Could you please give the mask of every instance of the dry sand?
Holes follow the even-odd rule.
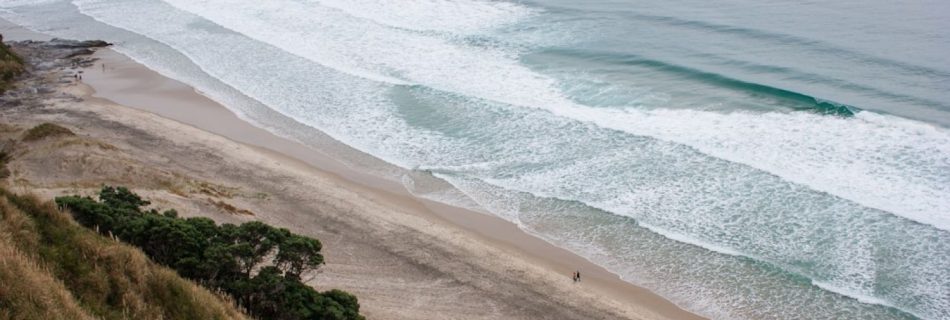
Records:
[[[111,50],[101,50],[95,55],[108,66],[104,72],[99,64],[83,71],[83,83],[64,85],[38,102],[0,109],[0,123],[16,126],[2,130],[4,138],[13,137],[32,125],[49,120],[74,130],[79,136],[43,140],[19,148],[9,166],[13,172],[7,183],[39,190],[44,196],[93,192],[102,184],[124,184],[149,197],[157,207],[174,208],[185,214],[207,216],[221,222],[239,222],[256,219],[321,239],[327,263],[308,283],[319,289],[340,288],[358,295],[363,313],[372,319],[699,319],[647,290],[630,284],[580,257],[527,234],[508,222],[494,217],[415,198],[389,183],[346,167],[325,154],[253,126],[183,83],[164,77]],[[215,202],[250,211],[254,215],[234,214]],[[585,281],[573,284],[569,275],[580,268]]]

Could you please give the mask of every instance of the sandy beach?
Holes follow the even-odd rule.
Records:
[[[632,285],[581,257],[521,231],[513,224],[492,216],[413,197],[392,182],[362,173],[336,160],[331,155],[275,135],[246,122],[226,108],[187,85],[164,76],[112,50],[102,49],[94,53],[95,65],[82,70],[82,82],[58,83],[55,91],[0,111],[0,121],[21,130],[42,122],[54,122],[77,132],[77,138],[39,142],[10,162],[12,187],[30,187],[46,197],[77,193],[90,194],[102,184],[126,185],[147,196],[157,208],[178,208],[179,212],[210,217],[220,222],[240,222],[256,219],[322,240],[327,263],[308,283],[319,289],[340,288],[359,296],[362,312],[372,319],[701,319],[643,288]],[[30,81],[52,81],[80,70],[65,68],[32,73]],[[42,37],[3,22],[2,29],[6,41]],[[583,281],[575,284],[569,277],[574,270],[582,271]],[[253,213],[244,215],[227,210],[228,206]]]

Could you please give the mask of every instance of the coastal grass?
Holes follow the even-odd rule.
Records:
[[[26,131],[22,139],[24,141],[35,141],[50,137],[59,136],[74,136],[75,134],[70,130],[61,126],[51,123],[43,123]]]
[[[23,59],[13,52],[9,47],[2,43],[2,36],[0,36],[0,94],[1,94],[11,87],[14,79],[25,71]]]
[[[17,195],[0,188],[0,289],[0,319],[240,319],[247,318],[229,300],[180,277],[173,271],[151,261],[138,249],[98,234],[77,224],[69,215],[61,211],[51,202],[43,202],[32,196]]]

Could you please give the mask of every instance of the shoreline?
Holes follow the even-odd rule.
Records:
[[[398,184],[360,172],[319,151],[278,136],[244,121],[224,106],[199,93],[193,88],[176,80],[168,78],[111,49],[101,49],[94,55],[107,65],[105,72],[100,72],[96,67],[85,69],[82,86],[87,86],[86,97],[89,102],[142,111],[246,146],[278,165],[328,178],[337,186],[360,195],[380,204],[414,216],[439,227],[457,231],[464,237],[470,238],[548,271],[553,275],[561,275],[566,284],[573,269],[580,269],[584,277],[583,286],[587,294],[611,300],[603,303],[615,303],[627,316],[645,318],[697,319],[701,317],[683,310],[664,298],[647,290],[624,281],[618,276],[577,255],[525,232],[512,223],[500,218],[415,197],[408,193]]]
[[[525,232],[512,223],[500,218],[412,196],[407,192],[397,193],[399,186],[385,179],[362,174],[331,158],[320,154],[301,144],[275,135],[245,121],[223,106],[188,86],[173,79],[168,78],[109,48],[100,50],[92,56],[99,58],[109,66],[107,72],[113,74],[93,76],[96,72],[93,68],[83,80],[93,91],[89,97],[144,111],[209,132],[252,147],[283,162],[329,174],[340,180],[344,187],[376,195],[389,201],[409,207],[406,211],[428,219],[434,219],[468,231],[494,245],[506,249],[564,275],[565,281],[572,271],[571,264],[581,269],[585,285],[614,297],[632,297],[652,305],[668,304],[682,312],[688,312],[649,290],[624,281],[618,276],[584,258]],[[173,84],[173,90],[190,90],[190,93],[179,91],[175,94],[193,96],[173,98],[190,101],[189,107],[199,108],[202,118],[187,118],[186,112],[193,111],[171,110],[140,100],[136,97],[122,96],[125,90],[141,90],[139,86],[116,90],[112,81],[136,81],[151,82],[160,77]],[[687,319],[683,314],[671,311],[659,314],[668,314],[675,319]],[[150,96],[154,94],[145,90],[133,95]],[[115,73],[124,71],[130,74],[116,76]],[[103,89],[117,91],[102,93]]]

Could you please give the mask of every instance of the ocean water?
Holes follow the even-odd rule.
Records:
[[[717,319],[950,319],[950,32],[948,1],[652,1],[274,0],[0,0],[0,17],[54,36],[112,40],[117,50],[169,76],[189,83],[250,121],[279,134],[321,148],[324,134],[362,153],[342,152],[337,155],[348,164],[402,183],[416,195],[497,215],[544,239],[586,257],[633,283],[647,287],[689,310]]]

